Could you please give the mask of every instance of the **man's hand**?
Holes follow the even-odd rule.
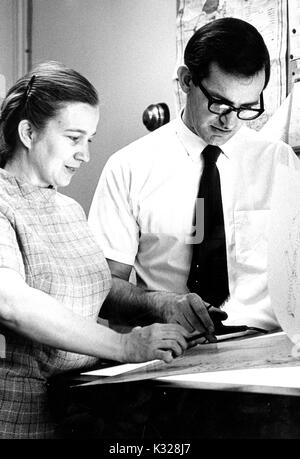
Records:
[[[205,336],[211,343],[216,341],[214,334],[214,324],[210,314],[211,314],[219,320],[224,320],[227,318],[227,314],[223,311],[210,305],[202,300],[201,297],[194,293],[190,293],[182,295],[170,293],[162,293],[161,302],[161,312],[164,322],[169,323],[177,323],[183,326],[188,331],[191,333],[195,331],[205,333]]]
[[[169,323],[178,324],[184,327],[189,333],[198,332],[205,332],[205,337],[212,342],[216,341],[214,334],[214,323],[215,317],[225,321],[227,314],[221,310],[213,307],[206,303],[196,293],[179,294],[171,292],[153,291],[147,291],[142,288],[128,282],[132,266],[107,259],[111,271],[113,280],[112,287],[108,296],[101,309],[101,317],[109,320],[111,324],[126,325],[131,327],[137,325],[146,325],[156,323]],[[211,313],[214,317],[210,317]]]

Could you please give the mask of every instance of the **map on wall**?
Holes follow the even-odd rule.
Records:
[[[216,19],[227,17],[235,17],[249,22],[257,28],[264,38],[270,54],[271,62],[271,76],[269,84],[264,93],[265,103],[266,109],[264,114],[256,120],[251,122],[250,126],[258,130],[263,126],[282,103],[287,94],[287,79],[286,62],[287,40],[287,0],[180,0],[177,15],[177,33],[176,37],[177,61],[173,79],[175,88],[176,106],[177,112],[181,109],[185,102],[184,94],[181,90],[177,78],[177,68],[183,64],[183,55],[184,49],[189,39],[195,31],[207,23]]]
[[[294,343],[298,343],[300,348],[300,170],[293,171],[282,165],[277,168],[274,192],[272,198],[268,254],[268,282],[272,306],[279,322],[282,328]]]

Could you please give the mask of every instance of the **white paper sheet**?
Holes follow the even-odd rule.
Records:
[[[261,386],[277,387],[300,388],[300,366],[286,367],[274,367],[250,369],[236,370],[226,370],[214,372],[208,372],[188,374],[170,376],[158,378],[159,380],[176,382],[180,383],[180,387],[183,387],[185,382],[189,383],[194,382],[210,384],[216,383],[217,384],[246,386],[247,387],[252,385]]]
[[[159,360],[152,360],[152,361],[140,363],[136,363],[122,364],[110,367],[99,369],[81,373],[81,374],[85,375],[100,376],[104,376],[106,377],[119,375],[136,369],[144,368],[149,365],[161,361]],[[256,332],[253,331],[245,331],[247,332],[234,333],[226,335],[220,335],[217,340],[221,341],[229,340],[233,338],[235,339],[239,337],[247,337],[248,339],[261,338],[265,337],[270,335],[263,335],[251,338],[246,335],[248,335]],[[216,346],[215,344],[210,344],[211,347]]]
[[[272,199],[272,205],[270,230],[268,248],[268,276],[269,290],[273,309],[282,328],[294,343],[300,343],[300,171],[292,171],[285,166],[279,165],[277,169],[274,191]]]
[[[95,370],[90,371],[81,373],[81,374],[85,375],[104,376],[113,376],[117,375],[131,371],[135,369],[146,367],[146,366],[156,362],[159,362],[159,360],[152,360],[152,361],[140,363],[134,364],[136,363],[128,364],[122,364],[111,367]]]

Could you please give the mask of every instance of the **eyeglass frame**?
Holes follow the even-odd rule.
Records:
[[[203,86],[199,81],[198,85],[200,89],[208,100],[208,109],[211,113],[216,114],[220,116],[226,115],[234,111],[237,113],[237,117],[242,120],[245,121],[250,121],[258,118],[265,111],[264,106],[263,92],[261,92],[260,97],[260,108],[258,109],[245,107],[241,106],[238,108],[236,108],[232,105],[228,103],[223,103],[223,104],[227,106],[229,108],[223,113],[221,113],[215,112],[210,109],[211,105],[215,103],[219,105],[222,105],[222,100],[223,99],[217,99],[210,95],[209,93]],[[252,118],[247,118],[247,119],[239,117],[239,113],[243,110],[247,110],[255,112],[259,113],[258,114]]]

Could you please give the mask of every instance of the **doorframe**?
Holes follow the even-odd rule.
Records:
[[[14,49],[13,58],[13,76],[14,82],[30,70],[32,65],[32,0],[13,0],[13,45]]]

